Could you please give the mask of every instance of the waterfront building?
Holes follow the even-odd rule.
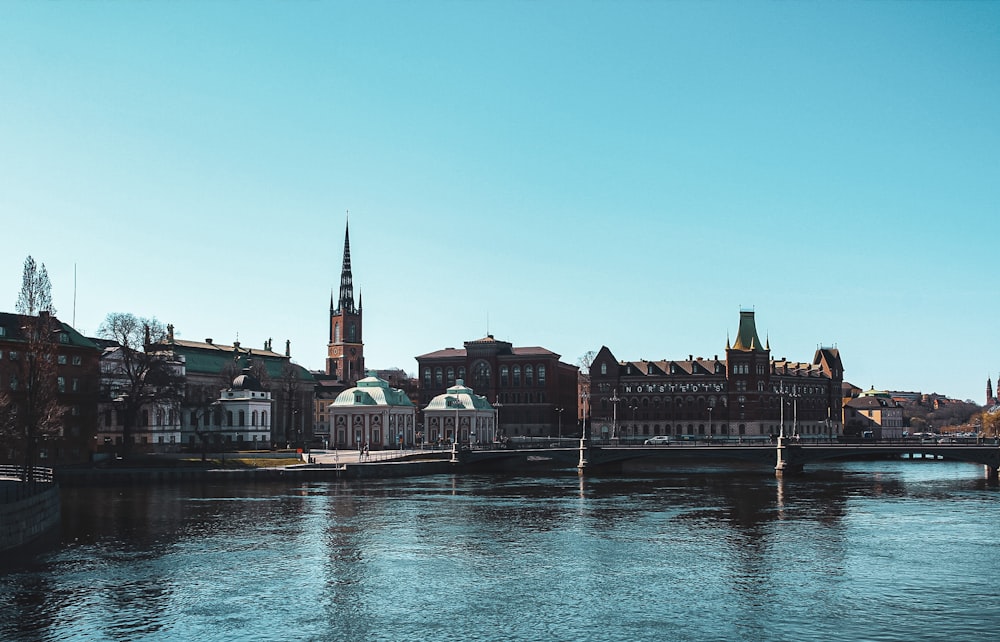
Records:
[[[894,439],[903,437],[903,407],[886,391],[877,391],[872,388],[846,403],[845,410],[844,436],[863,437],[865,432],[872,432],[871,438],[879,439]]]
[[[43,349],[55,354],[43,357],[54,359],[56,405],[61,411],[58,430],[42,437],[37,445],[38,464],[49,465],[87,462],[94,450],[100,375],[100,348],[69,325],[43,310],[37,317],[10,313],[0,313],[0,404],[9,409],[20,407],[26,400],[32,375],[30,371],[35,343],[30,337],[32,328],[41,327],[51,342]],[[0,437],[0,461],[18,463],[25,446],[20,430],[6,431],[0,425],[0,435],[7,433],[7,437]]]
[[[591,438],[606,440],[641,441],[653,435],[717,437],[772,436],[796,433],[803,436],[835,436],[842,433],[842,399],[843,367],[838,349],[826,347],[817,349],[810,363],[772,358],[769,341],[761,341],[756,329],[754,312],[745,310],[741,312],[735,342],[727,340],[725,357],[654,360],[621,361],[604,345],[590,366],[588,412]]]
[[[213,442],[217,444],[235,444],[238,449],[249,448],[268,448],[271,444],[272,394],[264,388],[259,378],[255,375],[248,359],[240,373],[233,380],[229,387],[221,390],[217,404],[218,416],[215,422],[218,428],[211,433]]]
[[[238,431],[230,429],[227,415],[220,415],[217,411],[221,390],[229,388],[245,366],[250,368],[261,388],[270,394],[270,446],[280,448],[303,447],[313,440],[313,415],[315,380],[308,370],[292,361],[290,342],[286,341],[284,354],[273,351],[271,339],[266,341],[263,349],[243,347],[238,340],[231,345],[219,344],[210,337],[201,342],[175,339],[173,326],[168,325],[164,341],[147,346],[147,350],[159,352],[168,358],[177,360],[184,365],[184,393],[179,420],[182,444],[188,448],[200,448],[206,438],[215,448],[234,449],[250,446],[252,441],[260,442],[261,429],[253,432],[250,425],[238,426],[238,413],[233,428],[243,428]],[[247,415],[247,423],[253,415]]]
[[[403,391],[392,387],[386,381],[375,376],[370,376],[358,381],[357,385],[341,392],[329,406],[328,411],[332,428],[329,445],[341,448],[361,448],[366,445],[372,449],[398,448],[416,443],[416,408]]]
[[[131,428],[131,443],[130,448],[142,452],[178,452],[182,443],[181,419],[182,409],[182,399],[180,395],[167,392],[160,393],[160,382],[166,388],[185,379],[185,366],[183,358],[168,358],[163,361],[163,371],[169,374],[169,378],[161,378],[159,368],[156,375],[151,375],[149,369],[145,372],[143,388],[147,390],[146,399],[138,404]],[[125,354],[128,349],[111,340],[94,338],[94,342],[102,348],[100,360],[101,375],[98,411],[97,449],[106,453],[120,452],[124,444],[126,406],[124,402],[132,387],[126,362],[137,363],[142,357]],[[153,382],[152,378],[169,380]]]
[[[485,397],[475,394],[473,390],[465,385],[463,379],[458,379],[455,385],[449,387],[445,393],[434,397],[423,410],[427,443],[452,443],[456,440],[460,443],[491,443],[497,440],[496,427],[496,411]]]
[[[471,381],[471,387],[479,394],[493,401],[499,415],[497,422],[500,433],[509,436],[552,436],[580,434],[574,421],[572,426],[567,425],[577,406],[578,367],[560,361],[560,355],[541,347],[515,347],[509,342],[495,339],[491,334],[481,339],[465,342],[463,349],[447,348],[417,356],[420,385],[420,405],[425,406],[435,397],[445,393],[460,380]]]

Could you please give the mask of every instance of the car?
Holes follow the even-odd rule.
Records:
[[[646,445],[669,445],[670,441],[668,436],[662,435],[658,436],[655,436],[645,440],[644,443]]]

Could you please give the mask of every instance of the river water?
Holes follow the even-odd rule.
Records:
[[[0,640],[384,640],[388,641],[515,640],[846,640],[1000,640],[1000,553],[1000,490],[985,480],[982,467],[959,463],[879,461],[812,468],[802,477],[779,482],[770,472],[705,468],[664,475],[620,478],[597,477],[437,476],[403,479],[252,485],[205,485],[64,489],[61,541],[46,552],[0,569]]]

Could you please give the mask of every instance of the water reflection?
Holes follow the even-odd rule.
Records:
[[[496,639],[500,630],[509,639],[699,640],[704,639],[912,639],[941,624],[910,612],[911,595],[934,592],[939,619],[976,612],[976,622],[1000,622],[1000,604],[989,586],[958,577],[993,577],[1000,568],[990,551],[998,510],[995,488],[961,465],[902,466],[889,462],[870,467],[846,465],[819,470],[800,479],[778,480],[772,474],[710,470],[620,478],[566,475],[543,478],[487,476],[325,483],[66,489],[61,547],[24,566],[0,573],[0,639],[220,639],[421,640]],[[892,595],[894,601],[859,602],[858,595]]]

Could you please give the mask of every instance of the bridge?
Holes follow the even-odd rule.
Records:
[[[583,439],[577,447],[553,447],[455,451],[453,460],[474,467],[520,463],[533,461],[576,466],[580,472],[590,471],[620,472],[631,462],[648,460],[666,465],[688,461],[719,462],[739,462],[758,465],[772,465],[777,476],[794,475],[804,472],[805,466],[827,461],[902,458],[932,458],[974,463],[985,466],[990,479],[997,479],[1000,468],[1000,443],[995,439],[965,443],[923,443],[917,440],[893,443],[870,442],[848,443],[801,443],[791,438],[781,437],[774,443],[733,444],[689,443],[662,445],[624,445],[592,444]]]

